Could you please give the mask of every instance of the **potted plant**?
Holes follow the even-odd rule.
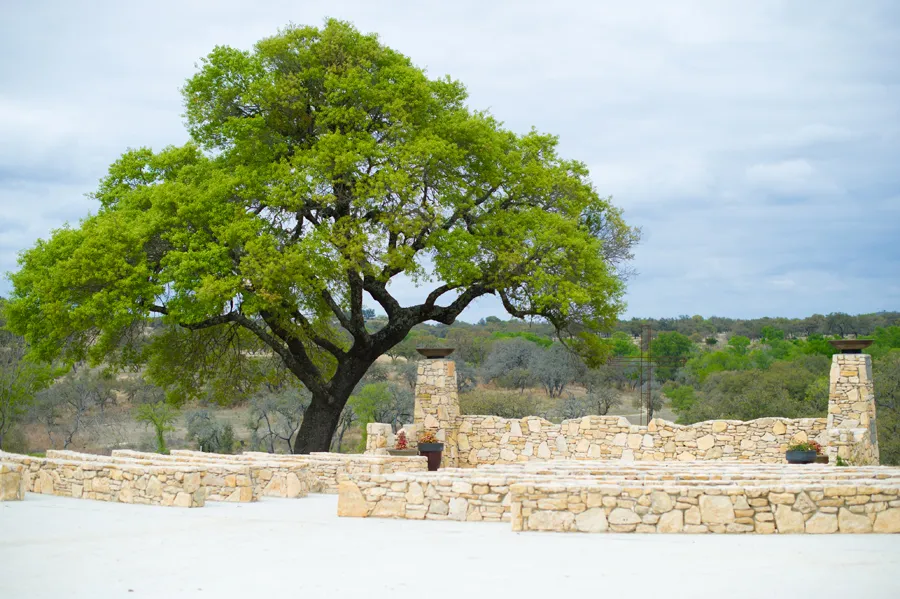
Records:
[[[806,441],[792,444],[788,446],[785,457],[789,464],[806,464],[815,462],[818,454],[821,450],[821,445],[814,441]]]
[[[405,429],[401,429],[397,434],[394,449],[388,449],[388,454],[396,456],[414,456],[418,455],[416,450],[409,448],[407,436]]]
[[[429,471],[436,471],[440,466],[444,444],[439,442],[432,431],[424,431],[419,435],[418,444],[419,455],[427,457]]]

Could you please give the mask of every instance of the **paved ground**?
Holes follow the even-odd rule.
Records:
[[[570,597],[579,589],[586,597],[797,598],[900,598],[900,535],[755,536],[743,535],[678,535],[511,533],[508,524],[461,523],[371,519],[337,519],[335,496],[316,495],[300,500],[267,499],[256,504],[211,504],[195,510],[106,503],[29,494],[24,502],[0,502],[0,599],[143,597],[170,599],[182,597],[248,598],[252,597],[438,599],[449,597],[515,599]]]

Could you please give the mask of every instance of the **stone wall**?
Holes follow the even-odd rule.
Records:
[[[375,474],[401,472],[427,472],[427,458],[419,456],[390,456],[317,452],[306,455],[271,454],[259,452],[246,452],[233,457],[250,460],[272,460],[281,462],[307,465],[313,481],[310,492],[327,493],[338,493],[338,482],[351,474]]]
[[[23,475],[24,468],[21,464],[0,462],[0,501],[20,500],[24,499],[25,487],[25,483]]]
[[[134,455],[116,455],[115,450],[112,456],[108,456],[63,450],[47,450],[46,458],[67,460],[71,462],[93,462],[153,467],[160,466],[186,466],[200,472],[201,484],[206,490],[206,501],[223,502],[251,502],[259,499],[259,494],[255,491],[250,470],[245,466],[195,462],[171,460],[167,456],[159,454],[134,452]]]
[[[827,452],[832,463],[839,457],[853,464],[879,464],[879,452],[876,427],[876,409],[872,373],[871,356],[863,354],[838,354],[833,356],[830,377]]]
[[[588,416],[555,424],[541,418],[505,419],[497,417],[464,415],[459,420],[458,433],[459,465],[463,467],[534,460],[569,459],[676,460],[683,461],[706,460],[741,460],[771,463],[784,462],[784,453],[789,443],[814,439],[824,444],[827,440],[825,419],[793,419],[770,418],[748,421],[710,421],[683,426],[656,418],[646,426],[631,425],[626,418],[617,416]]]
[[[830,468],[824,465],[800,466],[716,462],[670,463],[579,462],[571,461],[524,464],[473,469],[449,469],[436,472],[354,476],[340,483],[338,511],[340,516],[471,521],[511,521],[514,530],[554,530],[566,532],[686,532],[691,533],[900,532],[900,468]]]
[[[107,463],[100,461],[74,461],[34,457],[0,452],[0,461],[20,464],[23,468],[25,491],[30,492],[78,498],[127,503],[183,507],[202,507],[205,503],[206,489],[201,483],[202,470],[194,467],[180,466],[151,466],[135,464]]]
[[[315,480],[307,463],[294,463],[274,460],[252,459],[245,459],[239,455],[210,453],[191,450],[172,450],[170,456],[174,459],[190,462],[196,462],[207,461],[213,463],[236,465],[249,467],[254,486],[254,493],[261,497],[302,498],[306,496],[315,485]]]
[[[556,424],[537,417],[512,420],[490,416],[460,415],[454,362],[445,359],[421,361],[419,365],[415,404],[415,422],[421,429],[433,431],[445,445],[442,467],[471,467],[480,465],[566,458],[677,461],[712,460],[784,463],[787,445],[813,439],[823,446],[833,465],[839,457],[855,465],[878,464],[878,450],[875,422],[876,416],[870,357],[862,354],[839,354],[834,356],[831,372],[828,418],[787,419],[767,418],[751,421],[710,421],[683,426],[656,418],[646,426],[631,425],[623,416],[589,416]],[[369,429],[373,434],[370,454],[392,443],[388,425],[371,424]]]
[[[689,486],[653,487],[613,487],[587,482],[522,483],[511,486],[513,531],[692,533],[887,533],[900,533],[900,487],[874,483],[863,486],[855,484],[833,486],[778,484],[752,486],[706,487]]]

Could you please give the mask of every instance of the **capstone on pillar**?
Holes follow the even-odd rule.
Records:
[[[415,398],[414,421],[418,432],[431,431],[444,446],[441,467],[456,467],[458,463],[457,431],[458,427],[457,419],[460,413],[455,362],[445,358],[421,360],[418,364]]]

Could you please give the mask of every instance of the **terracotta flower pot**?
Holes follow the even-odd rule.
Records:
[[[418,448],[419,454],[427,457],[429,471],[437,471],[440,466],[444,444],[442,443],[419,443]]]

